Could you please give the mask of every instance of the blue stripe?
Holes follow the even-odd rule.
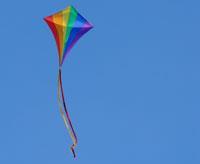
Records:
[[[70,46],[73,42],[74,39],[80,30],[84,28],[84,26],[83,28],[84,24],[88,21],[84,18],[79,14],[78,14],[75,22],[74,23],[73,27],[70,33],[70,35],[66,43],[64,52],[63,56],[63,60],[62,58],[63,61],[66,55],[67,55],[67,51]]]

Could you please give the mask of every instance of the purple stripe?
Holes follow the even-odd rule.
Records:
[[[65,54],[64,55],[64,59],[63,57],[62,63],[62,65],[66,57],[72,48],[75,44],[85,33],[89,31],[92,27],[90,24],[86,23],[87,24],[84,24],[83,28],[79,31],[74,39],[69,46]]]

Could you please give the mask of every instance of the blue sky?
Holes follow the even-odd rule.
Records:
[[[29,1],[25,0],[12,1],[4,0],[1,4],[0,38],[1,50],[0,60],[1,88],[0,96],[1,100],[0,107],[0,163],[5,164],[15,163],[20,164],[27,164],[44,163],[53,164],[57,163],[118,164],[126,163],[131,164],[200,164],[200,118],[200,73],[200,20],[200,1],[172,0],[143,0],[139,1],[125,0],[121,1],[107,0],[96,1],[36,0]],[[94,25],[94,29],[89,32],[75,45],[63,66],[63,83],[72,120],[78,136],[79,142],[76,150],[78,158],[74,160],[68,148],[71,142],[58,110],[57,95],[57,80],[58,62],[56,44],[48,27],[42,19],[46,16],[62,9],[71,4],[74,5],[80,13]]]

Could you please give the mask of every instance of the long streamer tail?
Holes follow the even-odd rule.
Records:
[[[77,143],[77,139],[76,134],[72,125],[72,124],[69,114],[67,110],[67,108],[65,100],[64,93],[62,85],[62,74],[61,69],[59,69],[58,78],[58,95],[59,109],[65,125],[66,127],[69,132],[71,138],[73,142],[72,147],[71,145],[71,150],[75,159],[76,155],[74,149],[76,147]],[[64,106],[64,111],[63,109]],[[62,100],[61,98],[62,96]]]

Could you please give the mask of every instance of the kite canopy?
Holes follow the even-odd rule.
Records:
[[[63,64],[64,60],[71,49],[74,45],[81,37],[83,35],[91,29],[94,27],[82,16],[81,16],[73,6],[69,6],[63,10],[56,13],[52,15],[45,17],[44,20],[46,21],[50,28],[53,34],[56,41],[59,57],[59,65],[61,66]]]

